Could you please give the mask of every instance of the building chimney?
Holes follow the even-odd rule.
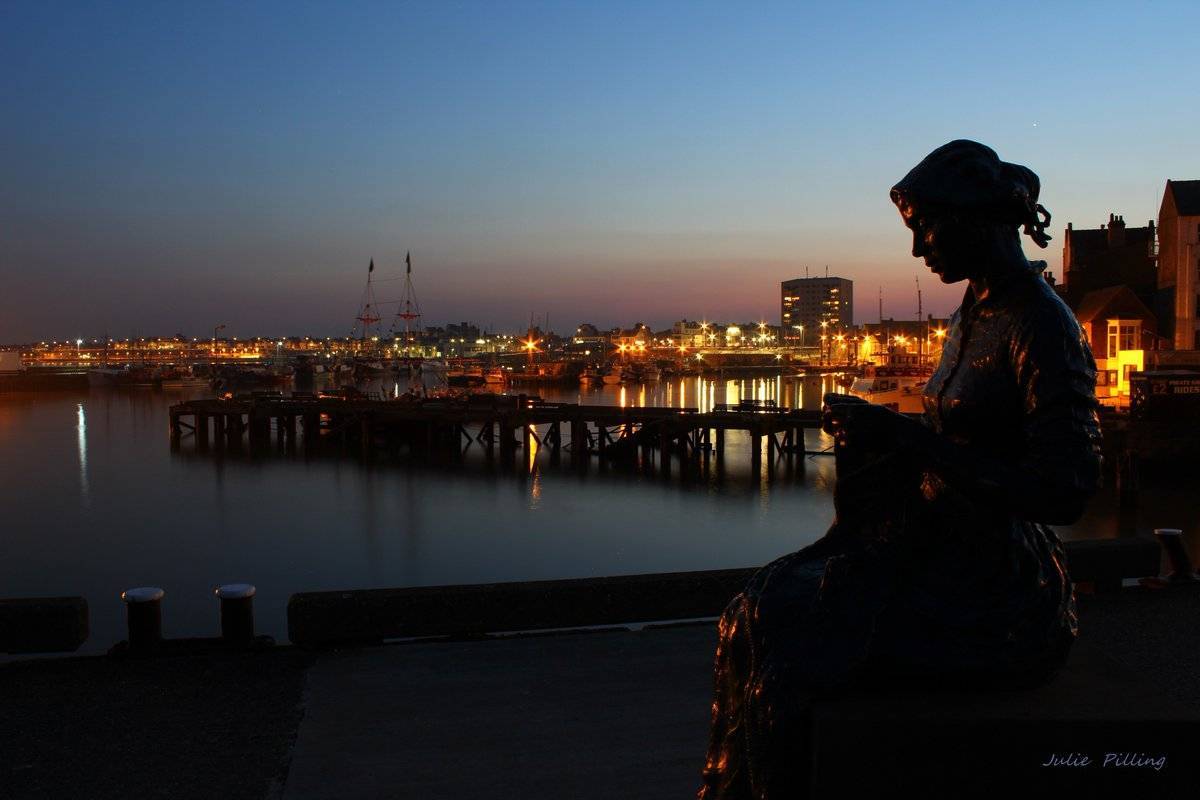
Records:
[[[1125,237],[1126,227],[1122,217],[1118,215],[1110,214],[1107,232],[1107,242],[1109,248],[1122,247],[1125,243],[1126,239]]]

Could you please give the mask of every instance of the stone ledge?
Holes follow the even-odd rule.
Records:
[[[718,616],[756,569],[739,569],[636,575],[581,579],[429,587],[297,593],[288,602],[288,639],[301,646],[322,646],[353,642],[375,642],[393,638],[482,636],[488,633],[633,623]],[[1120,580],[1158,574],[1160,559],[1158,542],[1145,536],[1119,539],[1069,542],[1066,546],[1072,579],[1093,583],[1099,588],[1120,587]]]

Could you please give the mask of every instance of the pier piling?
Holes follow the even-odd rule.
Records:
[[[751,466],[761,470],[765,450],[768,476],[784,456],[790,465],[803,446],[803,429],[820,427],[819,412],[769,408],[719,408],[701,413],[697,408],[619,407],[546,402],[523,395],[409,402],[273,395],[190,401],[170,408],[170,433],[174,442],[186,427],[195,431],[197,451],[209,448],[208,421],[213,420],[216,440],[238,448],[247,430],[251,446],[258,450],[275,440],[282,451],[296,446],[300,426],[305,447],[317,447],[322,440],[336,439],[344,451],[368,454],[381,444],[432,459],[443,455],[461,459],[472,442],[479,442],[490,459],[499,441],[500,457],[510,464],[521,447],[531,467],[542,451],[555,462],[569,446],[572,464],[586,465],[597,454],[602,464],[611,459],[647,464],[656,450],[665,461],[677,454],[682,461],[724,460],[728,431],[744,431],[749,439]]]

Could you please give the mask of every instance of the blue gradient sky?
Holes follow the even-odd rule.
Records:
[[[225,322],[231,335],[349,332],[370,257],[380,277],[399,275],[410,248],[427,323],[466,320],[508,328],[549,312],[553,328],[695,318],[778,320],[778,281],[823,270],[855,280],[857,320],[875,319],[882,285],[885,315],[915,315],[914,275],[922,274],[926,311],[949,313],[964,286],[940,286],[909,253],[910,240],[888,198],[887,189],[932,148],[956,137],[976,138],[1041,174],[1055,240],[1042,254],[1058,272],[1064,224],[1096,228],[1112,210],[1135,226],[1154,216],[1167,178],[1200,178],[1200,107],[1186,91],[1200,69],[1200,52],[1176,33],[1200,31],[1200,3],[947,3],[735,4],[673,3],[241,3],[3,4],[0,8],[0,341],[177,332],[200,335]],[[379,284],[381,299],[399,293],[395,282]]]

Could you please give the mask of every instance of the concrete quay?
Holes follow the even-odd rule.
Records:
[[[696,790],[706,739],[715,629],[708,623],[460,641],[421,642],[310,652],[284,646],[257,653],[127,660],[99,657],[29,661],[0,666],[0,797],[235,797],[299,800],[310,798],[643,798],[688,797]],[[1160,590],[1132,588],[1080,597],[1081,639],[1061,683],[1021,703],[994,696],[925,698],[911,738],[935,740],[979,714],[988,725],[967,726],[986,774],[1012,775],[1017,768],[1000,753],[988,768],[988,727],[1010,737],[1014,725],[1029,727],[1052,701],[1110,742],[1063,737],[1062,752],[1114,748],[1150,756],[1169,749],[1165,767],[1045,772],[1047,786],[1097,798],[1107,785],[1133,796],[1174,797],[1178,785],[1195,785],[1194,755],[1200,714],[1200,677],[1194,667],[1200,654],[1200,591],[1184,587]],[[854,751],[877,772],[889,746],[857,727]],[[825,776],[837,785],[870,770],[852,769],[839,749],[827,761],[845,772]],[[871,703],[851,698],[838,717],[854,721],[876,713]],[[912,709],[911,700],[892,707]]]

